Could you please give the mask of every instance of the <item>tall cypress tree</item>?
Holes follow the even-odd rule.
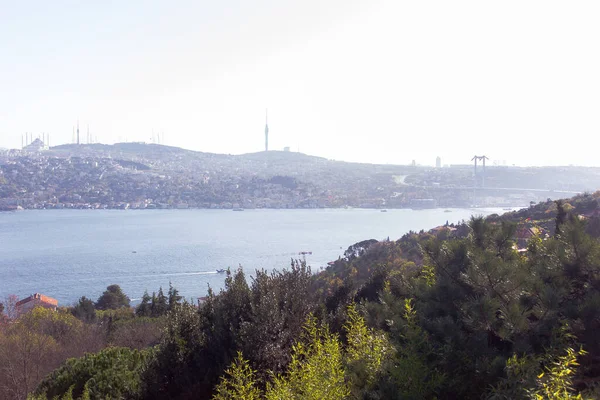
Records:
[[[151,303],[152,299],[146,290],[143,295],[142,298],[140,305],[138,306],[136,311],[136,315],[142,317],[147,317],[152,315]]]
[[[168,301],[168,309],[169,311],[173,309],[181,300],[183,296],[180,296],[178,291],[177,289],[173,287],[171,282],[169,282]]]

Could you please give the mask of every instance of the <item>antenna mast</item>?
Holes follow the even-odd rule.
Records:
[[[269,131],[268,124],[268,109],[266,109],[265,118],[265,152],[269,151],[268,150],[268,135]]]

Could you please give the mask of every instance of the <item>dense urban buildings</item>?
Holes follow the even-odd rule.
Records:
[[[472,165],[437,168],[395,165],[378,165],[340,162],[289,151],[271,151],[234,156],[190,151],[161,145],[140,143],[65,145],[48,148],[37,138],[26,149],[3,151],[0,156],[0,209],[96,208],[137,209],[168,208],[316,208],[330,207],[409,208],[491,206],[523,206],[549,198],[562,197],[593,190],[600,185],[600,168],[547,167],[543,168],[487,167],[484,180],[474,178]]]

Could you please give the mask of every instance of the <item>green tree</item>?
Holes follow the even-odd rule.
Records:
[[[119,285],[114,284],[107,287],[107,288],[99,298],[96,303],[96,308],[100,310],[117,309],[123,307],[130,307],[130,300],[123,292]]]
[[[111,347],[96,353],[87,354],[81,358],[70,359],[61,367],[54,371],[43,380],[36,391],[36,395],[51,398],[63,396],[70,392],[75,399],[84,397],[87,391],[90,399],[140,399],[141,387],[141,372],[153,355],[153,350],[149,349],[142,351],[116,347]]]
[[[576,344],[575,338],[567,325],[554,329],[552,345],[543,354],[524,354],[519,356],[515,354],[506,361],[506,377],[500,380],[490,393],[488,400],[526,399],[537,400],[554,400],[583,399],[582,394],[575,390],[573,380],[580,366],[578,360],[588,353],[581,348],[577,352],[570,346]],[[597,398],[597,393],[590,396],[584,398]]]
[[[271,373],[261,375],[269,377],[262,380],[250,366],[249,361],[245,360],[240,352],[220,380],[213,399],[264,398],[259,387],[266,387],[264,399],[325,399],[366,398],[372,386],[383,371],[384,364],[392,359],[393,350],[384,333],[369,329],[354,307],[349,307],[348,312],[349,316],[345,326],[348,342],[345,351],[337,335],[331,333],[326,325],[320,325],[312,314],[308,316],[303,327],[303,331],[291,350],[291,361],[285,371],[280,374]]]
[[[314,308],[311,289],[312,277],[309,267],[302,263],[294,263],[290,270],[268,272],[257,270],[250,289],[249,305],[250,307],[246,322],[241,326],[239,338],[240,347],[244,354],[248,354],[252,366],[256,369],[260,379],[265,380],[270,372],[278,374],[283,372],[291,360],[290,350],[303,331],[303,327],[308,315]]]
[[[567,212],[564,201],[562,200],[557,200],[555,202],[557,210],[557,214],[555,220],[555,237],[560,235],[561,233],[561,226],[567,222]]]
[[[292,348],[292,359],[286,373],[282,375],[275,376],[272,384],[268,384],[265,397],[269,400],[286,399],[338,400],[347,398],[350,394],[349,385],[345,378],[345,371],[343,361],[342,347],[336,335],[330,333],[328,327],[319,327],[316,320],[313,316],[309,316],[305,326],[305,331],[300,341]]]
[[[238,355],[230,366],[225,372],[225,376],[221,378],[220,384],[216,386],[216,393],[213,398],[216,400],[235,400],[239,399],[250,400],[257,400],[263,397],[261,392],[257,387],[257,383],[255,373],[249,365],[249,362],[244,359],[241,352],[238,352]]]
[[[141,302],[136,309],[136,315],[140,317],[149,317],[152,315],[152,311],[151,304],[152,299],[149,295],[147,291],[148,290],[145,290],[141,300]]]
[[[55,396],[50,400],[90,400],[89,391],[85,389],[80,398],[73,398],[73,387],[71,387],[64,395],[60,396]],[[47,396],[43,394],[37,395],[36,394],[27,396],[27,400],[48,400]]]
[[[148,373],[153,384],[149,387],[148,396],[152,397],[156,393],[176,397],[182,392],[194,392],[200,397],[211,397],[221,375],[237,356],[238,350],[250,355],[249,361],[262,383],[269,375],[269,370],[278,373],[284,372],[291,359],[290,350],[303,330],[302,326],[308,313],[315,306],[312,302],[310,269],[301,263],[295,263],[291,269],[278,272],[257,271],[250,287],[241,268],[234,272],[228,270],[225,279],[225,288],[216,294],[209,290],[209,296],[196,312],[184,304],[168,314],[167,332],[160,347],[156,363]],[[196,376],[203,376],[201,381]]]
[[[327,327],[319,327],[316,319],[310,315],[304,327],[305,331],[300,340],[293,346],[291,360],[287,370],[284,374],[274,375],[272,382],[268,382],[264,398],[271,400],[293,399],[338,400],[347,398],[351,392],[345,379],[345,373],[342,356],[342,348],[337,336],[330,333]],[[227,376],[223,377],[217,388],[215,399],[244,398],[244,394],[248,394],[253,398],[259,398],[260,395],[254,373],[240,354],[228,371]]]
[[[582,395],[576,393],[573,387],[572,379],[576,369],[580,365],[577,361],[577,356],[582,356],[587,353],[583,350],[576,351],[571,348],[567,348],[565,355],[558,356],[556,360],[549,366],[544,369],[546,370],[537,376],[537,387],[529,391],[532,398],[536,400],[555,400],[582,399]]]
[[[168,301],[167,297],[163,293],[162,287],[160,287],[158,292],[158,296],[154,291],[150,300],[150,304],[149,308],[151,317],[159,317],[166,314],[169,309]]]
[[[379,332],[367,327],[365,321],[359,314],[355,305],[350,305],[347,311],[348,317],[344,327],[348,344],[347,343],[344,359],[347,371],[346,375],[351,384],[353,398],[360,399],[364,398],[380,377],[385,367],[396,352],[383,332]]]
[[[72,310],[72,314],[77,318],[85,322],[93,322],[96,320],[96,316],[95,305],[93,301],[89,299],[84,296],[82,296]]]
[[[145,384],[144,399],[165,399],[176,398],[183,392],[195,393],[199,398],[209,398],[212,388],[218,378],[213,381],[208,374],[216,374],[222,372],[215,365],[206,362],[204,345],[205,339],[202,331],[201,318],[198,311],[192,305],[185,303],[168,315],[164,334],[154,360],[144,372],[143,380]]]
[[[172,285],[170,281],[169,283],[168,300],[168,308],[169,310],[173,310],[178,303],[179,305],[182,299],[182,296],[179,295],[179,291],[174,287]]]

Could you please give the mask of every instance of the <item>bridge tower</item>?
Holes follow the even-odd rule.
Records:
[[[484,156],[479,156],[475,155],[472,159],[471,161],[474,161],[474,186],[476,187],[478,182],[477,175],[477,164],[478,160],[482,161],[483,172],[482,173],[482,182],[481,187],[484,188],[485,186],[486,163],[486,160],[490,160],[487,156],[483,155]]]

